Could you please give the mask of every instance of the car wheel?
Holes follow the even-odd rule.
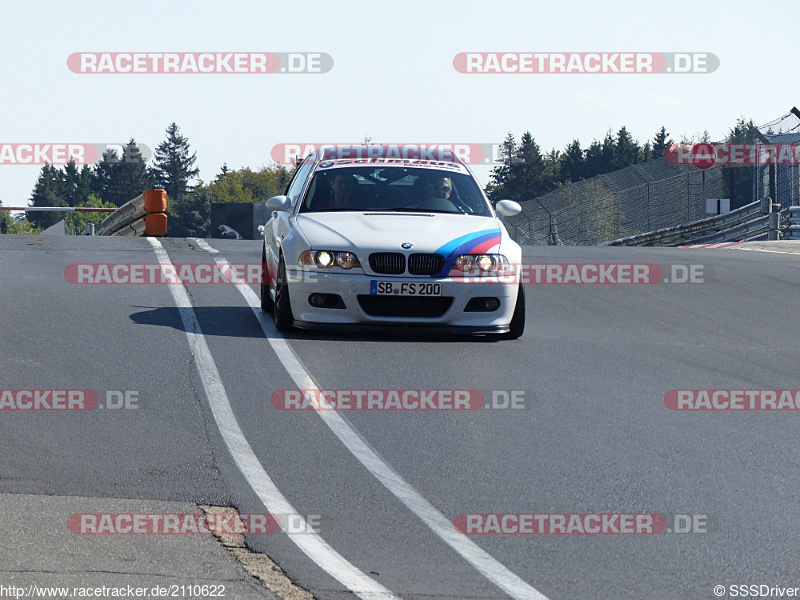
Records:
[[[521,284],[518,289],[518,294],[514,312],[509,327],[509,332],[500,335],[501,339],[517,339],[522,336],[525,326],[525,302],[524,289]]]
[[[270,291],[269,287],[270,283],[269,270],[266,261],[266,256],[265,247],[262,247],[262,282],[260,287],[261,301],[261,309],[265,312],[272,312],[274,304],[270,295]]]
[[[281,256],[278,269],[275,291],[275,297],[273,315],[276,327],[279,331],[283,332],[288,331],[292,327],[294,319],[291,309],[288,284],[283,256]]]

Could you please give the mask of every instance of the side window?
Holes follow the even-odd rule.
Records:
[[[313,170],[314,166],[314,160],[310,156],[301,166],[290,183],[286,193],[287,197],[290,199],[292,206],[295,206],[299,197],[302,193],[308,180],[309,176]]]

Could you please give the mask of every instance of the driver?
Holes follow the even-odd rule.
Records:
[[[441,198],[447,199],[449,200],[452,193],[452,180],[448,177],[438,177],[426,183],[425,191],[426,199]]]
[[[338,173],[330,183],[330,199],[328,209],[334,209],[351,208],[354,200],[354,188],[357,183],[354,175],[350,174]]]

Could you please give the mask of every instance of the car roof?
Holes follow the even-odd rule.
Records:
[[[453,151],[446,149],[409,144],[403,145],[340,145],[322,146],[305,159],[311,159],[315,164],[315,169],[323,169],[359,166],[401,167],[416,167],[447,171],[465,174],[471,174],[463,160]]]

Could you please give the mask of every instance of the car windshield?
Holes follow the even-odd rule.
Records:
[[[430,212],[487,216],[491,216],[490,208],[474,179],[468,174],[428,168],[377,165],[320,169],[315,173],[302,204],[299,212],[358,211],[414,212]]]

